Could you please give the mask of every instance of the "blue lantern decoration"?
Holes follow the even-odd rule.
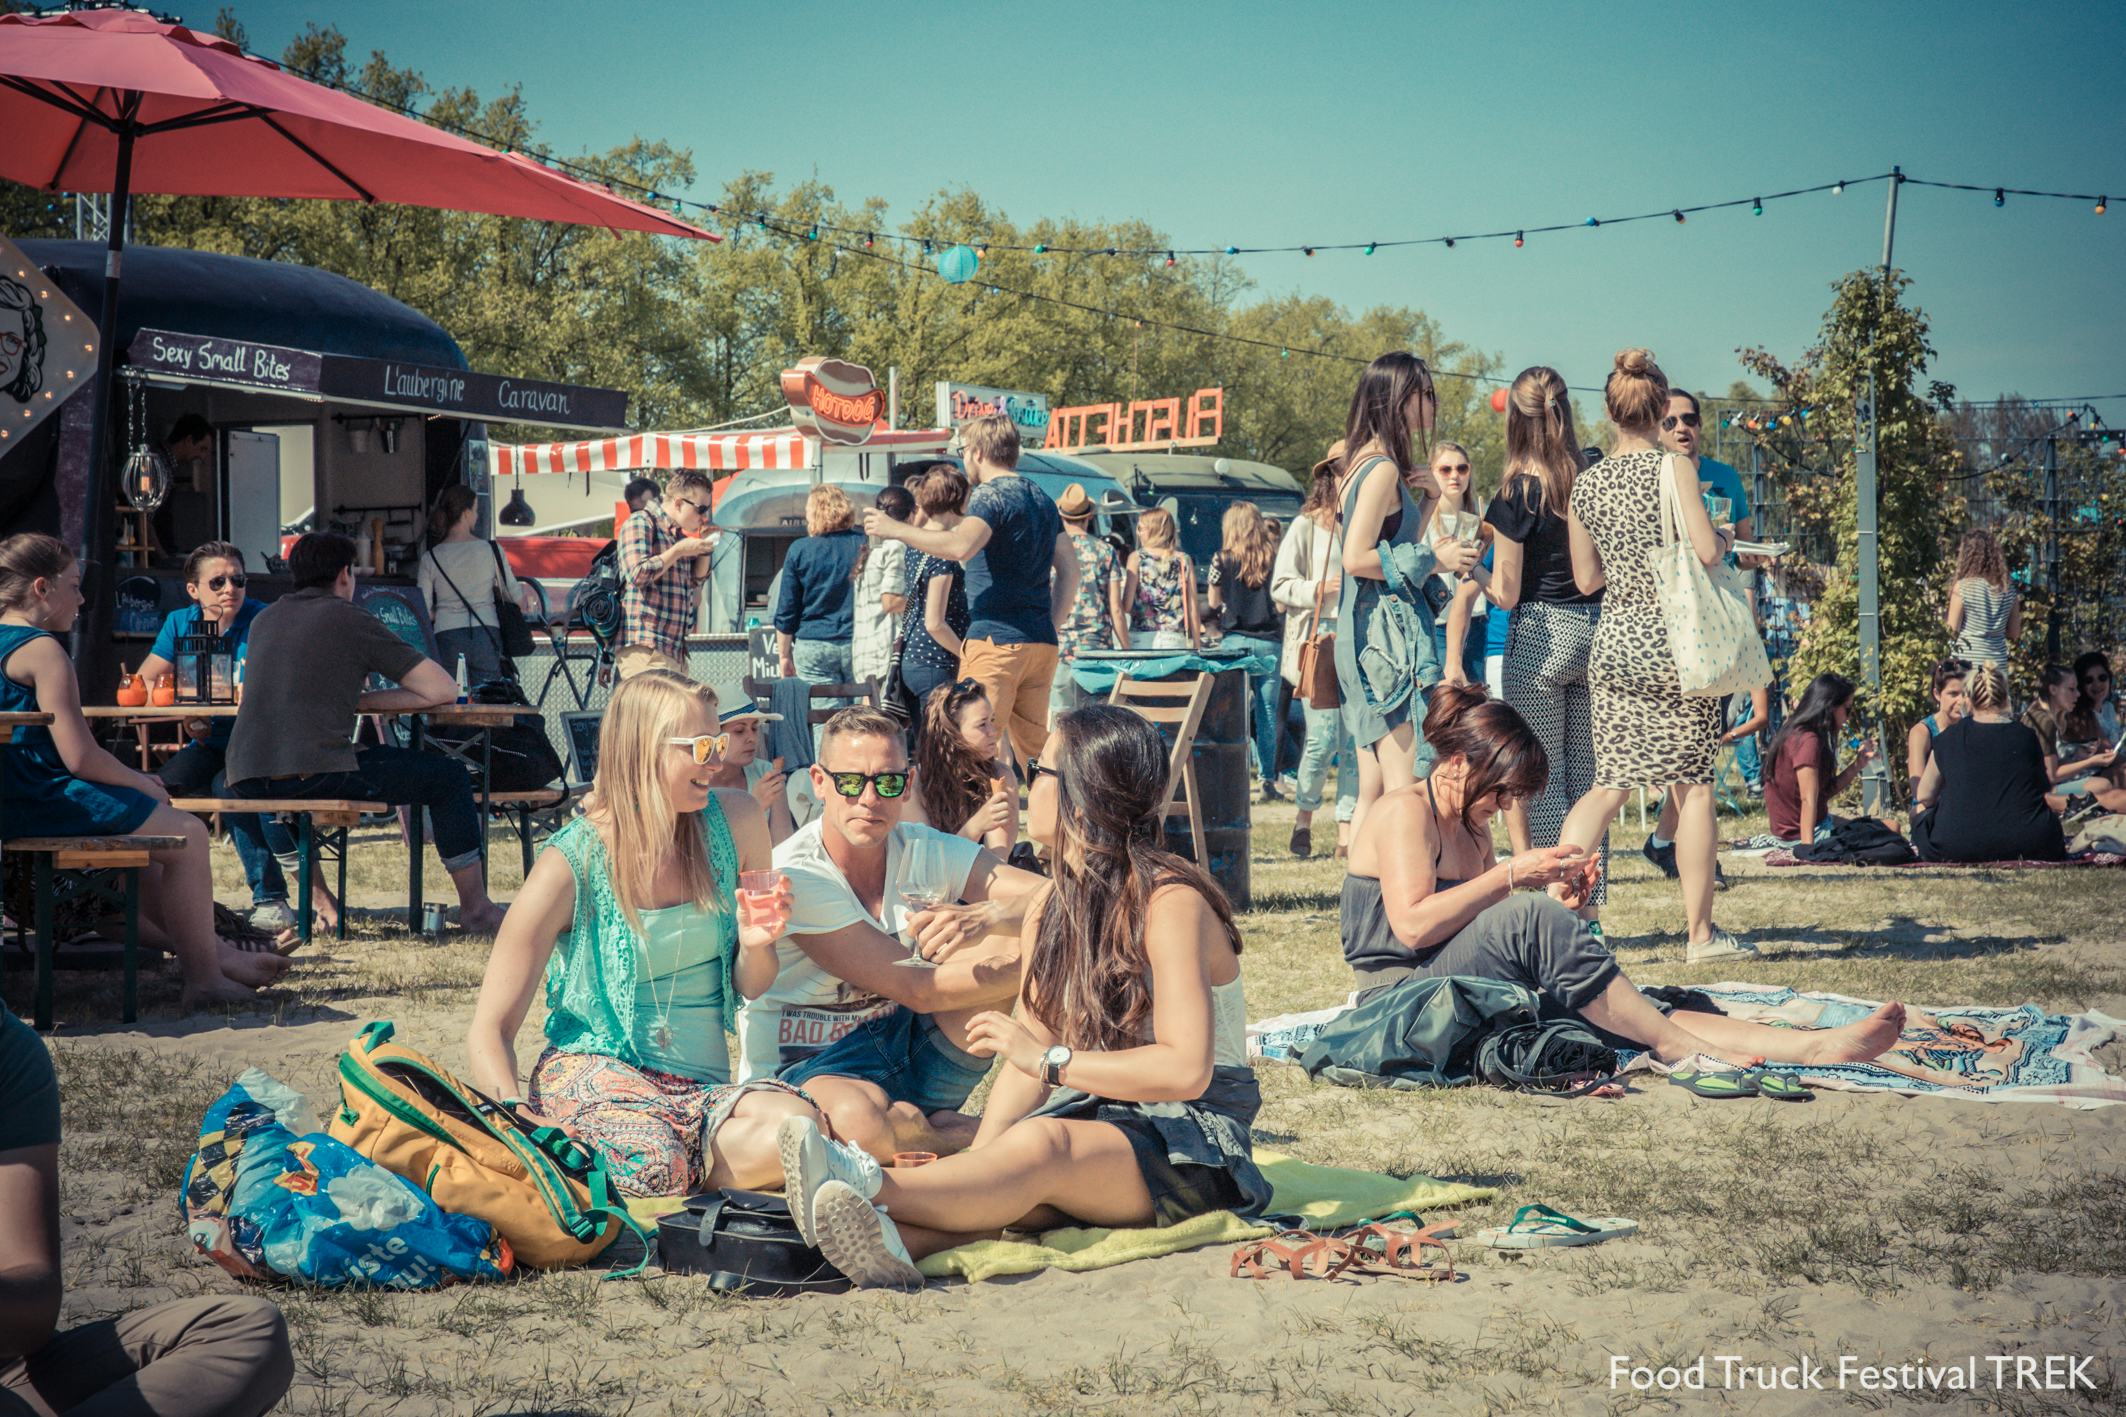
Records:
[[[965,283],[975,276],[978,265],[978,257],[973,248],[965,244],[956,244],[945,249],[937,257],[936,265],[939,275],[949,283],[958,284]]]

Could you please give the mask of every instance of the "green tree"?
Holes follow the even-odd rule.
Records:
[[[1818,673],[1836,672],[1864,685],[1858,647],[1858,565],[1855,478],[1855,417],[1873,369],[1877,388],[1881,699],[1864,705],[1892,735],[1931,710],[1928,674],[1949,643],[1943,617],[1951,529],[1961,522],[1961,457],[1953,436],[1930,402],[1953,394],[1937,383],[1919,392],[1932,355],[1927,316],[1902,298],[1909,278],[1865,269],[1838,281],[1816,345],[1790,366],[1759,348],[1743,352],[1744,365],[1769,384],[1783,407],[1812,410],[1808,419],[1761,431],[1791,514],[1800,524],[1826,530],[1836,550],[1834,565],[1812,607],[1810,622],[1787,673],[1794,690]]]

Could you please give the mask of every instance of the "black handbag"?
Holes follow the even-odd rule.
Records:
[[[783,1196],[729,1188],[687,1197],[683,1209],[658,1220],[658,1260],[667,1273],[693,1273],[707,1276],[713,1289],[766,1299],[843,1292],[851,1287],[849,1280],[828,1263],[818,1248],[804,1244]]]
[[[1614,1081],[1619,1054],[1579,1020],[1556,1019],[1511,1025],[1493,1030],[1484,1037],[1476,1054],[1476,1074],[1483,1083],[1512,1090],[1549,1093],[1564,1096],[1579,1096]]]
[[[492,779],[486,790],[498,793],[538,791],[556,785],[564,776],[564,766],[547,733],[543,715],[531,709],[520,685],[511,678],[488,680],[473,688],[467,697],[474,704],[525,706],[510,724],[493,727],[489,755]],[[483,787],[478,780],[481,755],[478,740],[481,728],[440,722],[427,729],[428,740],[454,748],[473,776],[475,792]]]
[[[496,561],[499,577],[493,600],[503,658],[512,659],[531,654],[535,648],[534,636],[528,620],[521,607],[505,592],[510,576],[499,547],[494,541],[488,542]]]

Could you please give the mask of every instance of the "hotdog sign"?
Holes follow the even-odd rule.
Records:
[[[779,382],[795,424],[831,444],[856,447],[868,442],[884,410],[885,397],[869,369],[843,360],[813,356],[782,372]]]

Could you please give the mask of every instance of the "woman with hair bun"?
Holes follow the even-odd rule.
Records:
[[[1676,785],[1679,816],[1675,842],[1687,922],[1687,960],[1694,962],[1752,956],[1755,949],[1712,923],[1716,840],[1712,772],[1720,731],[1718,699],[1683,695],[1658,596],[1654,559],[1663,544],[1662,479],[1672,484],[1692,552],[1710,569],[1732,550],[1733,530],[1713,528],[1700,494],[1694,465],[1658,444],[1658,425],[1668,405],[1669,383],[1648,349],[1621,350],[1605,385],[1605,404],[1616,434],[1608,455],[1580,473],[1571,488],[1567,521],[1574,583],[1583,595],[1604,591],[1603,608],[1593,636],[1588,665],[1594,757],[1593,784],[1570,811],[1559,840],[1593,849],[1634,788]]]
[[[1931,756],[1916,790],[1917,801],[1928,810],[1913,819],[1910,838],[1921,859],[1931,861],[2060,860],[2066,855],[2061,823],[2044,801],[2050,786],[2043,747],[2032,730],[2010,718],[2008,683],[2000,665],[1982,662],[1971,667],[1965,679],[1969,713],[1937,734]]]
[[[1490,825],[1498,810],[1541,793],[1550,770],[1542,743],[1518,713],[1471,685],[1443,685],[1435,694],[1424,730],[1437,758],[1430,778],[1382,797],[1355,839],[1341,903],[1343,949],[1364,995],[1410,978],[1458,975],[1504,980],[1536,991],[1544,1017],[1580,1017],[1620,1046],[1643,1047],[1668,1064],[1699,1055],[1741,1067],[1763,1060],[1798,1062],[1864,1062],[1896,1042],[1905,1009],[1891,1002],[1846,1028],[1817,1031],[1769,1027],[1713,1013],[1664,1009],[1638,991],[1604,944],[1571,910],[1590,890],[1599,865],[1575,844],[1539,848],[1496,862]],[[1562,902],[1535,893],[1547,887],[1562,892]]]

